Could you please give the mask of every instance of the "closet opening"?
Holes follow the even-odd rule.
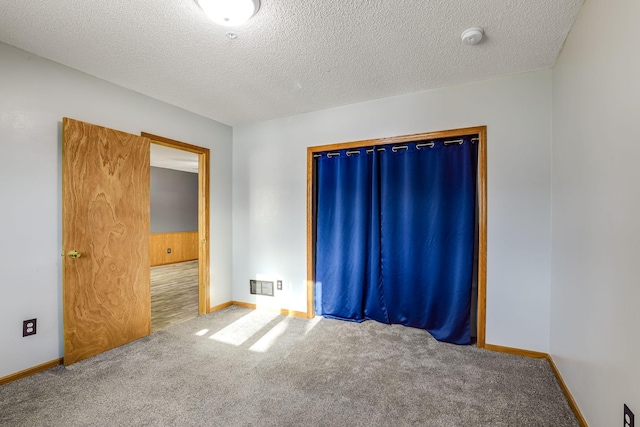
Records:
[[[312,147],[307,148],[307,316],[311,318],[318,314],[352,321],[373,320],[425,328],[437,339],[464,345],[474,340],[481,349],[485,346],[486,291],[487,182],[486,177],[486,127],[476,127]]]

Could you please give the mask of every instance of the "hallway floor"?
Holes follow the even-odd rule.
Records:
[[[153,332],[171,325],[198,317],[198,260],[191,261],[173,264],[151,267],[151,328]]]

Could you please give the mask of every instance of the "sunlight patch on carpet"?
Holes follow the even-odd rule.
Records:
[[[244,316],[218,332],[209,337],[209,339],[236,346],[240,346],[263,328],[269,323],[279,316],[279,313],[275,313],[256,310]]]
[[[304,335],[306,335],[318,325],[323,318],[324,317],[318,316],[317,316],[312,319],[308,321],[307,325],[305,327],[305,331]]]
[[[289,317],[285,317],[277,324],[273,327],[257,341],[248,349],[251,351],[265,353],[269,350],[281,335],[285,333],[289,325],[291,318]]]

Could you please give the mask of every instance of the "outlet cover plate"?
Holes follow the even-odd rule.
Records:
[[[37,319],[33,318],[35,319],[31,319],[23,321],[23,337],[24,337],[37,334],[36,333],[36,331]]]
[[[634,427],[634,414],[626,404],[624,404],[624,427]]]

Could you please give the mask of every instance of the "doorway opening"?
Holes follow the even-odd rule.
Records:
[[[196,212],[190,212],[189,208],[184,212],[186,218],[177,227],[182,229],[165,233],[154,233],[152,225],[151,244],[151,292],[152,332],[167,326],[208,312],[209,303],[209,149],[143,132],[140,135],[151,139],[152,165],[152,182],[156,178],[161,186],[163,180],[184,181],[187,186],[184,192],[189,192],[188,185],[197,185],[194,207]],[[153,152],[164,153],[156,158],[156,164],[167,170],[154,170]],[[181,208],[185,208],[189,201],[181,197]],[[162,212],[160,214],[159,227],[162,227]],[[162,164],[162,159],[170,162]],[[152,211],[152,224],[154,215]]]
[[[318,153],[330,151],[345,150],[389,144],[398,144],[439,139],[454,139],[469,135],[477,135],[478,153],[476,196],[477,200],[477,241],[476,245],[477,255],[475,262],[474,281],[477,287],[477,296],[474,300],[476,311],[476,343],[479,348],[485,347],[486,297],[486,250],[487,228],[486,131],[486,126],[476,127],[410,135],[313,147],[309,147],[307,151],[307,318],[315,318],[315,294],[316,274],[315,270],[316,254],[316,177],[317,173],[315,157]]]

